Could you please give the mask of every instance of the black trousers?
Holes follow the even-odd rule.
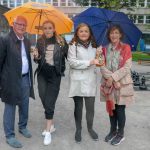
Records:
[[[110,120],[111,128],[110,127],[110,132],[113,132],[118,131],[119,134],[124,135],[124,129],[126,120],[125,109],[126,106],[124,105],[115,105],[115,110],[113,110],[114,115],[113,116],[109,116]]]
[[[58,75],[56,72],[55,67],[51,67],[49,71],[49,75],[48,78],[44,75],[45,71],[43,74],[42,70],[38,75],[37,77],[38,83],[39,96],[40,96],[43,106],[45,110],[45,118],[48,119],[53,119],[54,112],[55,106],[55,105],[59,92],[61,80],[61,75]]]
[[[74,98],[73,96],[75,106],[74,111],[74,115],[76,127],[77,130],[81,130],[82,128],[82,118],[83,102],[83,98],[85,99],[86,114],[87,126],[88,130],[92,129],[93,125],[94,113],[94,109],[95,97],[84,97],[75,96]]]

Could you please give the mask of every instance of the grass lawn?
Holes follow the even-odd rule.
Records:
[[[138,61],[140,59],[150,59],[150,55],[146,54],[147,53],[137,52],[132,52],[132,60],[134,61]]]

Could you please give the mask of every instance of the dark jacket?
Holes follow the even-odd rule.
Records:
[[[56,71],[57,74],[60,75],[64,74],[65,68],[66,68],[65,63],[65,58],[67,58],[68,48],[68,43],[67,45],[66,41],[64,45],[62,45],[57,42],[55,42],[54,47],[53,60],[54,58],[54,64]],[[36,47],[37,47],[40,59],[38,60],[35,59],[35,61],[39,64],[37,70],[37,74],[39,74],[42,68],[44,63],[45,63],[45,52],[47,44],[46,39],[43,35],[42,37],[38,39]]]
[[[11,30],[9,34],[2,38],[1,36],[0,41],[0,85],[1,89],[0,90],[0,94],[2,101],[8,103],[8,104],[12,104],[19,105],[21,102],[22,90],[21,92],[22,73],[22,65],[21,46],[21,42],[17,37],[13,30]],[[24,37],[24,40],[25,48],[29,64],[29,71],[31,84],[30,95],[33,99],[34,98],[33,83],[32,71],[32,67],[30,53],[30,43],[27,38]]]

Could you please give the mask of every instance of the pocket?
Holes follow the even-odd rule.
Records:
[[[86,78],[85,74],[83,70],[70,70],[70,78],[73,80],[84,80]]]
[[[127,85],[122,85],[120,91],[120,96],[123,96],[128,97],[129,96],[133,96],[134,94],[133,84],[125,84]]]

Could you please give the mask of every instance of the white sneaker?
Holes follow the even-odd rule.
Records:
[[[44,145],[49,145],[51,142],[51,133],[50,132],[46,132],[45,134],[44,141],[43,140]]]
[[[55,129],[54,125],[51,125],[50,133],[52,133],[56,131],[56,127]],[[46,132],[46,131],[45,129],[42,133],[43,138],[44,137]]]

